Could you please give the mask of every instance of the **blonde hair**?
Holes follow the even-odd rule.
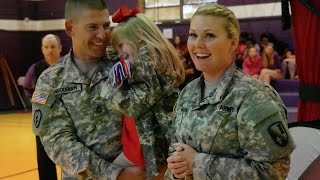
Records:
[[[162,33],[157,26],[144,15],[140,13],[124,21],[119,23],[113,30],[111,34],[111,43],[114,47],[120,37],[124,42],[131,44],[134,49],[137,53],[141,47],[146,46],[150,50],[151,60],[155,65],[157,72],[166,74],[172,83],[176,86],[180,85],[184,80],[184,68],[175,49],[171,43],[164,37]]]
[[[236,17],[232,11],[228,8],[225,6],[217,4],[205,4],[207,5],[200,6],[193,15],[192,17],[199,15],[204,15],[221,17],[226,19],[225,29],[230,39],[234,37],[238,39],[239,41],[240,33],[240,26],[238,21]]]
[[[273,43],[267,43],[267,44],[264,48],[262,54],[262,63],[264,68],[266,68],[270,65],[274,65],[274,53],[275,55],[274,47]],[[267,47],[272,47],[273,50],[271,55],[267,55],[265,51]]]

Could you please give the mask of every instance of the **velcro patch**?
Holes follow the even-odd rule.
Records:
[[[273,140],[276,144],[283,147],[287,145],[288,143],[288,135],[286,131],[281,122],[277,122],[273,124],[268,128],[269,133]]]
[[[37,111],[36,109],[33,115],[33,122],[35,127],[38,128],[40,124],[42,117],[42,112],[38,109]]]
[[[49,94],[44,92],[42,92],[35,90],[32,97],[31,102],[33,103],[37,103],[43,105],[45,105],[47,101]]]
[[[72,85],[58,88],[54,90],[55,94],[56,95],[60,94],[69,93],[80,91],[82,90],[82,86],[79,84],[77,85]]]

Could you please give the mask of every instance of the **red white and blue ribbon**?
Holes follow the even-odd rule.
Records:
[[[129,79],[131,76],[130,68],[130,64],[129,61],[126,60],[121,57],[120,56],[120,61],[115,64],[111,69],[111,75],[113,79],[113,87],[116,87],[120,85],[125,79]]]

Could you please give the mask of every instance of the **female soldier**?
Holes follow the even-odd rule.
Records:
[[[166,175],[166,179],[183,178],[202,180],[212,179],[285,179],[289,169],[289,157],[294,147],[292,140],[287,128],[287,119],[284,105],[275,91],[269,86],[250,78],[237,69],[234,63],[234,51],[238,45],[240,28],[237,20],[232,11],[225,7],[217,4],[208,4],[199,8],[192,17],[189,31],[188,50],[197,69],[203,72],[201,76],[193,81],[184,88],[179,96],[176,106],[176,116],[172,126],[174,130],[170,149],[175,151],[167,158],[168,168]]]

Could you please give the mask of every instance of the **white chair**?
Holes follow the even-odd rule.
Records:
[[[299,122],[295,123],[289,124],[289,130],[291,135],[292,135],[296,148],[291,155],[290,160],[291,158],[290,169],[287,179],[290,180],[295,180],[299,179],[299,178],[309,166],[320,154],[320,125],[319,127],[320,122],[302,122],[304,123]]]

